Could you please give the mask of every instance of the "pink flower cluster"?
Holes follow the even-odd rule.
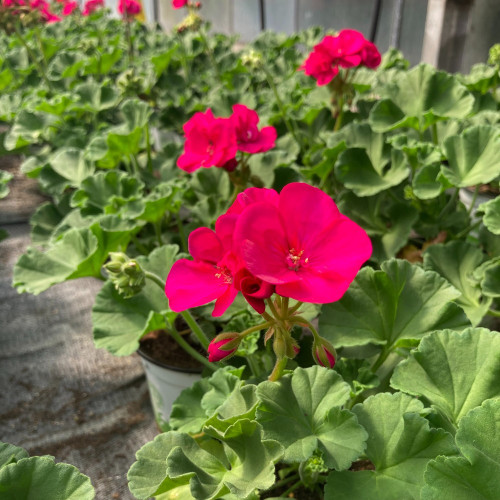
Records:
[[[123,16],[129,18],[138,15],[142,11],[142,7],[141,3],[137,0],[119,0],[118,7],[118,12]]]
[[[188,0],[172,0],[172,7],[175,9],[179,9],[187,5],[188,4]]]
[[[375,45],[371,42],[365,39],[360,32],[353,30],[346,29],[339,32],[337,36],[326,35],[321,42],[315,46],[304,63],[299,69],[304,70],[306,75],[311,76],[317,80],[317,86],[327,85],[339,72],[339,68],[350,68],[360,66],[365,66],[372,69],[378,67],[381,61],[381,56]]]
[[[82,12],[82,15],[86,16],[90,15],[99,8],[104,7],[104,0],[87,0],[84,5]]]
[[[280,194],[271,189],[250,188],[239,194],[234,203],[216,222],[215,231],[202,227],[192,232],[189,237],[189,251],[194,260],[181,259],[174,264],[167,278],[165,291],[171,308],[175,313],[216,300],[212,316],[222,316],[239,292],[260,315],[266,310],[264,300],[274,293],[304,302],[327,303],[339,300],[352,282],[363,263],[370,258],[372,250],[370,239],[363,229],[340,212],[331,198],[321,190],[304,183],[292,183],[285,186]]]
[[[201,167],[208,168],[213,166],[225,168],[230,171],[236,167],[235,154],[239,151],[253,154],[267,151],[275,146],[277,134],[275,128],[271,126],[263,127],[260,131],[257,126],[259,119],[258,114],[254,111],[241,104],[233,105],[233,114],[228,118],[215,118],[210,108],[205,112],[197,112],[183,127],[186,139],[184,146],[184,153],[178,158],[177,166],[183,170],[190,173]]]

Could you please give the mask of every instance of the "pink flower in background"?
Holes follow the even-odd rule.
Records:
[[[304,63],[299,69],[304,70],[306,75],[311,76],[317,80],[317,85],[319,86],[328,84],[332,79],[336,77],[339,71],[339,67],[346,68],[356,67],[362,65],[366,66],[372,69],[376,68],[380,63],[380,55],[374,44],[365,39],[363,35],[359,32],[354,30],[347,29],[339,32],[337,36],[326,35],[321,42],[314,46],[313,50]]]
[[[40,9],[42,16],[47,23],[50,24],[57,22],[60,22],[62,19],[58,16],[50,11],[48,7],[43,7],[45,8]]]
[[[215,118],[209,108],[205,113],[197,112],[183,127],[185,133],[186,139],[184,146],[184,153],[177,159],[177,166],[185,171],[190,173],[202,167],[207,168],[214,166],[219,167],[223,167],[235,157],[237,150],[237,145],[235,132],[233,124],[231,120],[226,118]]]
[[[36,9],[41,11],[45,9],[46,11],[49,7],[49,5],[47,1],[43,0],[31,0],[29,5],[31,9]]]
[[[178,9],[183,7],[187,5],[188,4],[188,0],[172,0],[172,6],[174,9]]]
[[[63,16],[67,16],[71,14],[74,10],[78,9],[78,3],[75,1],[70,1],[66,3],[65,3],[63,8],[62,10],[62,14]]]
[[[82,11],[82,15],[87,16],[91,14],[96,10],[101,7],[104,7],[104,0],[87,0],[84,5],[84,7]]]
[[[372,250],[370,239],[363,229],[345,216],[341,215],[332,199],[319,189],[303,183],[292,183],[285,186],[279,196],[278,205],[265,202],[251,204],[238,216],[234,233],[234,248],[243,261],[246,268],[255,276],[268,283],[276,285],[276,294],[305,302],[320,303],[329,303],[340,299],[354,279],[362,264],[370,257]]]
[[[275,128],[271,126],[264,127],[259,131],[257,127],[259,120],[257,112],[248,108],[241,104],[237,104],[232,107],[233,111],[231,118],[234,124],[238,146],[238,150],[249,153],[258,153],[267,151],[275,146],[277,135]]]
[[[375,69],[380,65],[381,59],[381,55],[377,48],[372,42],[366,41],[363,49],[361,54],[362,60],[363,65],[371,69]]]
[[[118,11],[120,14],[128,17],[132,17],[140,13],[142,9],[141,3],[137,0],[119,0],[118,7]]]

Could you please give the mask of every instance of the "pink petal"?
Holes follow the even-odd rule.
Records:
[[[270,203],[278,207],[279,195],[275,190],[266,188],[248,188],[238,195],[236,199],[226,212],[228,214],[241,214],[245,208],[255,203],[262,202]]]
[[[234,286],[227,286],[227,289],[225,291],[216,301],[214,309],[212,313],[212,317],[218,317],[223,315],[227,309],[233,302],[238,292]]]
[[[208,303],[218,298],[226,292],[228,285],[223,278],[216,277],[216,268],[211,264],[198,261],[192,261],[185,259],[181,259],[175,262],[167,278],[165,292],[169,300],[169,306],[172,311],[179,312],[193,307],[197,307]]]
[[[248,270],[256,276],[271,284],[285,283],[296,279],[296,273],[288,269],[286,258],[289,252],[289,247],[280,215],[276,206],[268,203],[255,203],[244,210],[238,219],[236,226],[234,238],[234,246],[242,258]]]
[[[191,232],[188,239],[188,244],[189,252],[195,260],[200,260],[215,264],[222,259],[224,253],[222,247],[221,242],[214,231],[205,227],[201,227]]]
[[[275,128],[271,126],[263,127],[255,139],[255,140],[247,142],[238,142],[238,150],[252,154],[265,152],[275,147],[275,142],[277,137],[277,133]]]
[[[224,214],[217,219],[215,226],[215,231],[218,238],[222,242],[223,251],[226,252],[233,250],[233,237],[237,219],[239,215],[235,214]]]
[[[310,245],[307,243],[312,240],[339,217],[339,212],[337,207],[331,198],[325,193],[319,189],[304,183],[290,183],[283,188],[280,194],[279,201],[279,210],[290,246],[287,250],[293,248],[296,250],[303,250]]]

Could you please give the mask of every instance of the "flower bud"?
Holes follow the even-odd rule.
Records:
[[[329,368],[334,368],[335,363],[337,354],[333,346],[325,339],[319,336],[319,339],[313,343],[313,355],[315,362],[321,366]]]
[[[235,332],[226,332],[218,335],[211,341],[208,347],[208,360],[211,362],[216,362],[231,356],[237,349],[241,341],[241,338],[239,334]]]
[[[262,54],[259,52],[252,49],[250,49],[250,50],[242,54],[241,57],[242,64],[251,68],[256,68],[260,66],[262,62]]]
[[[139,264],[134,260],[130,260],[126,254],[119,252],[110,252],[110,261],[103,266],[108,272],[109,277],[118,292],[126,298],[130,298],[140,292],[145,285],[145,275]]]
[[[490,48],[489,52],[489,56],[488,63],[495,66],[500,66],[500,44],[497,43]]]

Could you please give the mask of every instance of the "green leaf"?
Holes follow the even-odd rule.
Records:
[[[409,166],[403,153],[399,150],[394,149],[386,142],[383,134],[374,133],[368,124],[360,124],[356,123],[347,127],[345,138],[348,148],[340,154],[335,167],[335,173],[337,177],[347,188],[352,189],[357,196],[370,196],[397,185],[407,178],[409,173]]]
[[[89,81],[81,84],[75,87],[74,91],[78,99],[71,107],[72,110],[77,111],[90,112],[95,113],[113,107],[116,103],[119,97],[115,89],[93,81]]]
[[[453,186],[462,187],[473,186],[479,184],[485,184],[493,180],[500,175],[500,160],[498,153],[500,146],[500,131],[494,126],[483,125],[468,128],[462,134],[449,137],[443,142],[444,153],[448,160],[448,166],[441,166],[441,173]]]
[[[483,402],[482,406],[472,410],[460,420],[460,425],[456,435],[456,443],[464,457],[439,457],[434,460],[430,461],[425,472],[425,480],[426,484],[422,490],[421,500],[497,500],[500,489],[500,400],[494,399]]]
[[[478,207],[478,211],[484,212],[483,223],[490,232],[497,235],[500,235],[500,196],[498,196],[492,200],[488,202],[484,203]]]
[[[75,192],[70,203],[74,207],[80,207],[83,216],[106,214],[118,214],[124,218],[135,218],[142,214],[144,210],[144,204],[141,199],[144,185],[140,180],[125,173],[117,170],[103,172],[99,172],[95,175],[87,178],[82,182],[79,190]]]
[[[171,431],[159,435],[152,441],[146,444],[136,452],[136,461],[130,468],[127,475],[129,483],[129,488],[133,495],[140,500],[145,500],[167,491],[175,492],[176,489],[188,484],[189,480],[182,478],[175,480],[167,478],[167,458],[171,450],[177,446],[192,446],[193,440],[190,436]],[[179,498],[190,498],[188,497],[180,496]]]
[[[391,348],[400,339],[419,339],[428,332],[444,328],[461,329],[469,324],[461,308],[452,302],[460,293],[434,271],[425,271],[418,266],[402,260],[393,259],[382,263],[380,272],[369,268],[363,268],[340,301],[323,306],[319,324],[321,334],[336,346],[357,346],[369,344],[379,344]]]
[[[292,375],[286,375],[276,382],[262,382],[257,389],[257,396],[261,403],[257,411],[257,421],[263,425],[265,438],[278,440],[285,448],[284,461],[289,462],[299,462],[309,459],[318,448],[327,466],[339,470],[346,469],[364,451],[366,435],[351,412],[340,408],[349,398],[350,390],[349,385],[343,381],[338,373],[318,366],[307,368],[297,368]]]
[[[0,495],[6,499],[27,500],[32,498],[56,500],[92,500],[95,496],[94,490],[88,477],[80,473],[74,466],[61,463],[55,464],[52,457],[36,457],[24,458],[0,469]]]
[[[0,469],[5,466],[11,463],[17,462],[20,460],[29,456],[26,450],[20,447],[15,446],[7,443],[0,442]]]
[[[331,472],[325,490],[325,500],[390,500],[402,499],[415,500],[420,499],[420,490],[423,485],[424,470],[429,460],[439,455],[451,455],[456,453],[453,437],[441,429],[429,429],[429,422],[418,414],[424,409],[422,403],[415,399],[401,393],[390,394],[384,393],[368,398],[363,404],[356,405],[353,409],[360,423],[368,433],[366,455],[376,468],[374,470]]]
[[[429,246],[424,253],[424,265],[426,269],[430,269],[437,272],[455,287],[462,295],[455,300],[464,310],[471,322],[473,326],[477,325],[487,312],[491,304],[491,300],[482,297],[482,293],[478,284],[473,278],[473,273],[481,264],[485,259],[485,256],[477,246],[462,240],[458,240],[443,244],[437,244]]]
[[[392,387],[415,396],[423,396],[456,426],[464,415],[470,410],[481,405],[484,400],[500,396],[500,333],[481,328],[470,328],[460,332],[445,330],[431,333],[423,338],[418,348],[410,353],[409,358],[398,365],[391,380]]]
[[[13,178],[13,174],[9,172],[2,170],[0,170],[0,199],[5,198],[8,194],[10,190],[8,186],[9,181]]]
[[[31,230],[31,241],[33,245],[46,245],[49,241],[54,232],[65,216],[66,208],[63,203],[56,205],[50,202],[46,202],[39,206],[36,211],[32,216],[30,220]]]
[[[483,263],[474,273],[474,277],[480,282],[482,293],[487,297],[495,298],[500,297],[500,257],[496,257]]]
[[[88,228],[69,230],[44,253],[30,246],[19,259],[14,268],[13,286],[17,288],[19,293],[27,292],[37,295],[54,285],[67,280],[88,276],[101,277],[101,267],[110,252],[121,248],[130,238],[129,230],[121,228],[117,225],[103,229],[98,221]]]
[[[37,143],[40,137],[44,132],[50,121],[48,115],[44,115],[30,112],[23,108],[17,115],[12,127],[5,137],[4,144],[5,148],[10,151],[30,144]]]
[[[464,118],[473,110],[474,98],[458,80],[456,76],[447,73],[443,71],[438,71],[428,64],[420,64],[409,71],[399,71],[381,91],[382,95],[388,99],[379,101],[373,108],[368,119],[374,131],[382,132],[404,127],[410,127],[422,131],[440,119],[447,118]]]
[[[75,187],[79,187],[83,181],[94,173],[94,168],[83,156],[83,151],[75,148],[65,148],[57,150],[55,154],[50,157],[48,161],[53,170],[62,177],[68,180],[71,186]]]
[[[190,446],[177,447],[172,450],[167,459],[167,475],[172,478],[190,478],[191,492],[196,499],[203,500],[210,500],[218,498],[229,492],[235,494],[239,498],[246,498],[256,489],[269,489],[275,482],[274,463],[282,454],[282,447],[275,441],[263,440],[261,426],[255,422],[248,420],[240,420],[228,429],[222,442],[223,450],[216,455],[202,449],[195,442]]]
[[[130,298],[125,298],[118,293],[110,281],[106,282],[96,297],[92,312],[94,342],[97,348],[104,348],[113,354],[119,356],[128,355],[136,351],[139,346],[139,340],[150,331],[166,328],[164,314],[169,311],[168,302],[162,289],[154,282],[147,280],[145,286],[140,293]],[[143,270],[151,272],[166,280],[168,274],[177,257],[178,249],[177,245],[168,245],[156,249],[148,256],[141,256],[136,259]]]

